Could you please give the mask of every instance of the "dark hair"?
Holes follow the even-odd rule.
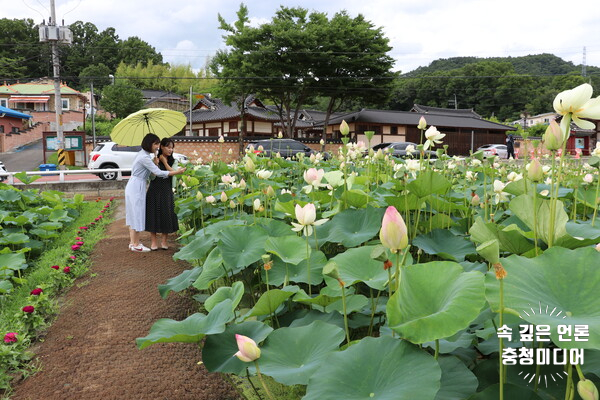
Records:
[[[160,143],[160,138],[156,135],[152,133],[148,133],[143,139],[141,145],[142,149],[148,152],[152,152],[152,148],[153,144],[158,143]]]
[[[160,142],[160,146],[168,147],[169,143],[173,145],[173,149],[175,147],[175,143],[173,139],[169,138],[163,138]],[[172,154],[167,157],[167,163],[171,166],[173,165],[175,160],[174,159],[173,154]],[[162,153],[162,148],[160,147],[159,148],[157,156],[160,157]]]

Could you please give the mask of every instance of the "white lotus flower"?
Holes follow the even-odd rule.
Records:
[[[296,204],[295,209],[295,216],[299,223],[292,222],[293,227],[292,230],[298,232],[303,231],[304,235],[309,236],[313,233],[313,226],[321,225],[329,219],[322,219],[315,221],[316,217],[316,212],[315,205],[311,203],[307,203],[303,208],[298,204]]]
[[[563,116],[570,114],[574,123],[583,129],[595,129],[595,124],[581,119],[582,118],[600,119],[600,96],[592,99],[593,87],[589,84],[585,83],[575,88],[559,93],[554,100],[553,105],[556,112]],[[567,120],[563,117],[561,124],[562,131],[568,133],[570,130],[567,125]]]
[[[205,197],[205,201],[209,204],[214,204],[216,202],[216,198],[212,195]]]
[[[597,143],[596,141],[596,146],[594,150],[592,151],[592,155],[595,156],[600,157],[600,141],[598,141]]]
[[[261,169],[256,172],[256,176],[261,179],[268,179],[272,176],[273,172],[268,170]]]
[[[523,179],[523,175],[519,173],[512,171],[507,176],[508,181],[513,182],[519,181],[519,180]]]
[[[592,174],[588,173],[589,174],[585,174],[585,176],[583,178],[583,182],[587,184],[592,183],[594,178]]]
[[[503,191],[506,185],[500,181],[496,179],[493,183],[493,191],[496,193],[495,198],[495,203],[497,204],[508,199],[508,193],[507,193]]]
[[[441,139],[447,135],[444,134],[439,132],[435,126],[430,126],[425,132],[425,136],[427,139],[424,145],[423,149],[426,150],[430,147],[434,148],[435,144],[440,144],[442,143]]]
[[[411,144],[412,145],[408,145],[405,150],[407,155],[410,155],[416,151],[415,146]]]

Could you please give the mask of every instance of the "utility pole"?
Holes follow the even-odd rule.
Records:
[[[65,145],[62,121],[62,103],[60,87],[61,86],[60,75],[60,64],[58,52],[58,42],[69,44],[72,42],[72,34],[68,28],[63,26],[59,27],[56,23],[55,0],[50,0],[51,16],[47,27],[43,21],[39,28],[39,32],[40,42],[50,42],[52,51],[52,58],[55,96],[55,107],[56,123],[58,163],[60,169],[64,169],[66,155],[65,152]]]
[[[93,141],[93,145],[92,149],[95,149],[96,145],[96,141],[95,120],[95,100],[94,93],[93,78],[90,82],[91,98],[91,103],[90,110],[92,114],[92,125]]]

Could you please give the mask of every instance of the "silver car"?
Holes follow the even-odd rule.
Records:
[[[1,160],[0,163],[0,173],[6,173],[7,171],[5,167],[5,166]],[[6,178],[6,176],[0,176],[0,182],[4,181]]]
[[[502,159],[508,159],[508,153],[507,146],[503,144],[488,144],[479,147],[476,151],[483,151],[484,158],[495,156],[497,156]]]
[[[121,146],[114,142],[98,143],[89,156],[88,169],[92,170],[107,169],[131,169],[134,160],[137,154],[141,150],[141,146]],[[113,180],[117,178],[118,172],[100,172],[96,174],[103,180]],[[173,153],[173,157],[180,163],[186,163],[188,160],[185,155],[177,153]],[[125,171],[124,176],[130,173]]]

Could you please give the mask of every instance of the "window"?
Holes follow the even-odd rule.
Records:
[[[8,107],[7,102],[8,104],[7,99],[0,99],[0,106],[4,107]]]
[[[391,126],[390,133],[393,135],[397,135],[398,133],[398,127],[396,126]]]
[[[0,125],[0,133],[4,133],[4,125]]]
[[[229,129],[230,131],[235,130],[237,130],[238,129],[238,125],[237,121],[229,121]]]
[[[62,110],[68,110],[70,109],[69,104],[69,99],[61,99],[62,105]]]

